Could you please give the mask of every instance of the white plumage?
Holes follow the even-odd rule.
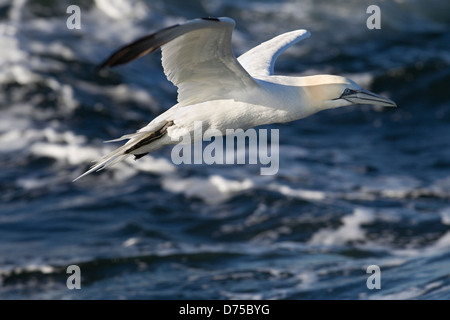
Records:
[[[263,124],[287,122],[300,119],[322,110],[355,104],[370,104],[384,106],[396,106],[393,101],[365,90],[349,79],[340,76],[322,75],[303,77],[290,77],[274,75],[274,65],[277,57],[294,44],[310,36],[308,30],[296,30],[282,34],[253,48],[236,59],[231,48],[231,35],[236,22],[229,18],[203,18],[189,21],[184,24],[169,27],[137,40],[113,53],[99,68],[109,67],[125,63],[162,48],[162,64],[166,76],[178,89],[178,103],[136,132],[111,141],[128,140],[124,145],[102,158],[89,170],[75,180],[121,161],[131,155],[139,158],[166,145],[177,143],[186,132],[193,133],[195,121],[203,121],[203,130],[216,129],[225,134],[226,129],[246,129]]]

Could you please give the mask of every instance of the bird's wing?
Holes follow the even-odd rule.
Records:
[[[274,74],[274,64],[279,55],[283,53],[288,48],[294,44],[310,36],[309,30],[296,30],[294,31],[288,32],[275,37],[253,48],[242,55],[237,59],[250,75],[257,78],[261,76],[269,76]]]
[[[227,18],[203,18],[189,21],[183,24],[169,27],[156,32],[121,48],[111,55],[99,68],[118,65],[128,62],[154,51],[161,46],[162,52],[162,64],[168,80],[178,87],[178,102],[182,105],[193,104],[224,97],[235,89],[256,85],[256,82],[239,63],[233,53],[231,45],[231,37],[235,24],[234,20]]]

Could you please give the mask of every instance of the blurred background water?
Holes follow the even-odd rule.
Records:
[[[434,0],[388,1],[282,1],[80,0],[0,0],[0,299],[450,299],[450,2]],[[102,142],[137,130],[176,102],[176,88],[164,77],[158,52],[98,76],[92,69],[119,46],[163,27],[204,16],[231,16],[236,22],[233,44],[236,55],[280,33],[303,28],[311,31],[312,37],[289,49],[278,61],[275,72],[288,75],[337,74],[350,77],[364,87],[397,101],[397,110],[359,106],[326,111],[296,122],[265,127],[280,129],[280,172],[273,176],[261,176],[257,165],[173,165],[168,147],[136,161],[130,161],[72,183],[97,158],[118,146]],[[66,268],[74,263],[81,268],[81,290],[66,289]],[[374,4],[381,8],[381,30],[368,30],[366,7]],[[66,25],[68,5],[78,5],[81,10],[81,30],[69,30]],[[381,289],[369,290],[366,285],[368,265],[381,267]]]

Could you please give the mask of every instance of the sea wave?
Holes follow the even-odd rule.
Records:
[[[0,233],[0,296],[11,299],[148,299],[449,299],[450,286],[448,274],[450,173],[448,132],[450,99],[446,85],[450,78],[449,3],[438,1],[379,1],[382,19],[380,31],[366,28],[368,1],[190,1],[81,1],[81,30],[71,30],[66,27],[68,1],[16,0],[0,0],[0,167]],[[327,73],[346,75],[370,90],[390,97],[399,104],[396,110],[375,109],[366,106],[326,111],[297,122],[270,126],[280,131],[280,168],[276,176],[259,176],[260,165],[174,165],[168,147],[136,161],[131,159],[72,183],[95,160],[113,150],[119,144],[104,144],[108,140],[134,132],[176,102],[176,88],[165,79],[158,52],[102,74],[93,73],[95,66],[119,46],[164,27],[202,16],[230,16],[237,22],[232,42],[237,55],[282,32],[306,28],[313,36],[290,49],[277,60],[276,73],[291,75]],[[66,267],[71,264],[80,265],[84,278],[81,293],[76,294],[66,288]],[[376,264],[382,269],[382,289],[375,292],[366,288],[367,266]]]

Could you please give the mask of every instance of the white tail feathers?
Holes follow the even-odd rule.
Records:
[[[151,131],[141,131],[142,129],[136,133],[125,135],[117,139],[111,140],[105,142],[114,142],[129,139],[123,146],[118,148],[109,154],[101,158],[86,172],[72,181],[75,181],[95,171],[98,171],[122,161],[131,155],[134,155],[137,159],[154,150],[158,149],[167,142],[161,141],[167,130],[167,128],[174,124],[172,120],[167,122],[160,122],[153,126],[157,130]]]
[[[130,139],[126,144],[114,150],[114,151],[99,159],[96,162],[89,170],[72,181],[74,182],[87,175],[93,172],[102,170],[103,169],[114,165],[124,160],[129,156],[133,155],[133,152],[129,150],[147,137],[153,134],[153,132],[137,132],[137,133],[126,135],[121,137],[117,139],[106,141],[104,142],[113,142],[120,141],[126,139]]]

